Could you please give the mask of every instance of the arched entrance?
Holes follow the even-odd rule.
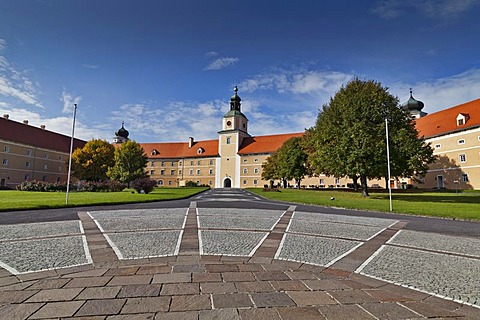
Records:
[[[225,178],[224,182],[223,183],[223,187],[226,188],[231,188],[231,183],[232,183],[230,178]]]

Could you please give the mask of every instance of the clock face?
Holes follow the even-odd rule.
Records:
[[[231,124],[231,121],[227,121],[226,125],[229,126],[231,126],[232,122]]]

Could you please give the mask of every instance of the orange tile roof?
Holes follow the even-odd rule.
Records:
[[[304,135],[303,131],[300,133],[294,133],[271,135],[253,137],[249,137],[244,139],[241,146],[240,146],[238,154],[252,154],[271,153],[277,150],[282,146],[284,142],[291,138],[296,137],[300,137]]]
[[[0,139],[46,149],[69,153],[70,149],[71,137],[36,127],[28,125],[4,118],[0,118]],[[83,147],[87,142],[79,139],[74,139],[74,149]]]
[[[140,143],[146,154],[148,158],[169,159],[183,158],[206,157],[214,157],[218,156],[218,140],[206,140],[204,141],[196,141],[190,149],[188,146],[188,142],[158,143]],[[199,148],[202,148],[202,153],[198,153]],[[154,150],[156,150],[157,154],[153,154]]]
[[[448,133],[472,128],[480,126],[480,98],[451,108],[430,114],[416,120],[416,127],[419,132],[419,136],[423,136],[426,138],[442,135]],[[469,118],[464,125],[457,126],[457,117],[459,114],[468,115]]]

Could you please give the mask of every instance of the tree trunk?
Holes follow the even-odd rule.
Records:
[[[356,176],[352,176],[351,178],[353,182],[354,191],[356,191],[357,193],[358,189],[358,176],[354,175]]]
[[[297,185],[297,189],[300,189],[300,185],[301,179],[295,179]]]
[[[362,187],[362,196],[367,197],[369,196],[367,182],[367,177],[364,175],[360,175],[360,179]]]
[[[286,189],[288,187],[287,184],[287,180],[284,178],[282,178],[283,183],[283,187]]]
[[[386,187],[385,187],[387,191],[389,189],[389,185],[390,181],[389,182],[387,175],[385,178]]]

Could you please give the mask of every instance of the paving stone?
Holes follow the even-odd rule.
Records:
[[[216,309],[227,308],[237,308],[252,307],[254,306],[247,293],[232,293],[230,294],[212,294],[213,303],[213,307]]]
[[[238,272],[239,270],[238,266],[235,264],[208,264],[210,265],[206,265],[206,271],[210,273],[214,273],[231,272]]]
[[[220,282],[222,281],[222,277],[221,273],[193,273],[192,276],[192,281],[195,282]]]
[[[290,280],[290,279],[284,272],[278,271],[265,272],[267,271],[263,272],[254,272],[256,278],[261,281],[270,280]]]
[[[135,275],[139,269],[139,267],[121,267],[119,268],[113,268],[108,270],[104,275],[107,276],[126,275]]]
[[[18,282],[18,278],[21,281],[25,281],[42,279],[52,277],[52,278],[58,276],[55,270],[43,270],[45,271],[29,272],[31,273],[18,274],[16,277],[16,282]],[[1,278],[4,279],[8,279],[11,277],[6,277],[8,278]]]
[[[173,312],[163,313],[161,312],[157,313],[155,319],[158,320],[198,320],[198,316],[199,312],[197,311],[188,311],[186,312]]]
[[[84,301],[68,301],[64,302],[51,302],[46,304],[39,310],[28,319],[39,319],[52,318],[69,317],[73,316],[78,309],[86,302]]]
[[[172,301],[170,307],[170,311],[183,311],[206,310],[211,310],[212,306],[210,298],[210,295],[205,294],[203,295],[196,295],[174,296],[172,297]]]
[[[162,285],[160,284],[149,284],[145,285],[132,285],[122,286],[120,291],[118,295],[118,298],[142,297],[154,296],[158,296],[160,292]]]
[[[28,290],[26,291],[10,291],[0,292],[0,304],[13,303],[20,303],[26,300],[38,292],[38,290]]]
[[[110,316],[105,319],[110,320],[151,320],[155,319],[155,313],[144,313],[140,314],[132,314],[120,315],[116,315]]]
[[[144,267],[140,267],[136,274],[138,275],[149,274],[166,273],[170,273],[172,269],[172,266],[142,266]]]
[[[140,298],[129,298],[126,303],[123,307],[121,311],[122,314],[137,313],[162,312],[168,311],[171,297],[144,297]]]
[[[412,301],[413,299],[406,297],[400,295],[393,292],[379,289],[373,289],[369,290],[363,290],[377,300],[383,302],[391,302],[408,301]],[[456,304],[457,306],[458,308],[458,304]]]
[[[173,266],[173,273],[195,273],[204,272],[205,270],[205,265],[201,264],[194,264],[192,265],[177,265]]]
[[[110,269],[104,268],[97,268],[99,269],[94,269],[83,271],[72,273],[66,274],[61,277],[65,278],[69,278],[84,277],[95,277],[102,276]]]
[[[438,317],[437,318],[458,316],[459,315],[442,307],[441,303],[433,304],[429,304],[431,303],[412,301],[414,302],[405,302],[399,303],[402,305],[420,314],[425,317],[430,318]]]
[[[176,295],[195,294],[199,294],[200,292],[200,288],[198,283],[177,283],[173,284],[164,284],[160,293],[160,295]]]
[[[119,313],[126,301],[126,299],[101,299],[97,300],[90,300],[86,301],[84,305],[79,309],[75,316],[85,316],[108,315],[114,315]]]
[[[276,308],[254,308],[250,309],[239,309],[239,314],[241,319],[244,320],[282,320],[281,319],[278,313],[275,309]]]
[[[38,281],[34,284],[29,287],[30,290],[35,289],[54,289],[61,288],[71,280],[69,279],[63,279],[60,278],[56,279],[43,279]]]
[[[328,293],[341,303],[344,304],[367,303],[372,302],[378,302],[378,300],[361,290],[337,290],[333,291],[328,291]]]
[[[191,282],[191,273],[174,273],[170,274],[155,274],[153,277],[152,283],[176,283],[187,282]]]
[[[252,293],[251,296],[254,302],[257,307],[266,307],[287,306],[293,306],[296,304],[292,300],[286,293],[280,292],[275,292],[271,293]]]
[[[201,292],[204,293],[213,293],[217,294],[224,293],[230,293],[237,292],[237,289],[234,283],[217,282],[213,282],[211,283],[202,283],[200,284]]]
[[[16,320],[17,319],[21,320],[26,319],[40,308],[44,303],[29,303],[27,304],[12,304],[0,305],[0,319]]]
[[[360,306],[375,316],[380,319],[410,319],[419,317],[419,314],[415,313],[401,305],[396,303],[367,303]]]
[[[353,319],[358,320],[371,320],[376,318],[372,316],[364,310],[357,305],[327,305],[321,306],[318,309],[323,315],[325,317],[329,320],[349,320]]]
[[[320,305],[337,304],[337,302],[327,294],[321,291],[290,291],[286,293],[293,299],[293,301],[299,306],[307,306]]]
[[[292,280],[288,281],[270,281],[271,285],[278,291],[303,291],[310,290],[301,281],[297,280]]]
[[[341,281],[329,280],[302,280],[302,281],[306,286],[312,290],[338,290],[349,289],[349,288],[346,284],[339,282]]]
[[[152,276],[150,275],[135,275],[131,276],[114,276],[108,284],[108,286],[126,285],[143,284],[149,284],[152,280]]]
[[[299,320],[297,319],[306,320],[310,320],[325,319],[321,313],[319,312],[317,308],[313,307],[280,307],[276,308],[281,317],[282,320]]]
[[[69,283],[64,286],[64,288],[77,288],[82,287],[80,288],[89,287],[95,287],[104,286],[113,278],[110,276],[101,276],[99,277],[92,277],[82,278],[84,277],[77,278],[73,278]]]
[[[275,290],[271,284],[267,281],[257,281],[253,282],[239,282],[235,283],[235,285],[239,292],[271,292],[275,291]]]
[[[285,271],[285,274],[289,277],[294,280],[316,280],[318,279],[316,276],[309,272],[299,270],[301,271]]]
[[[35,280],[31,280],[33,281],[18,282],[8,285],[1,287],[0,288],[0,292],[6,291],[23,290],[28,288],[39,281]]]
[[[200,311],[199,316],[199,320],[239,320],[241,319],[236,309],[222,309],[218,310],[208,310]]]
[[[222,273],[223,280],[227,282],[235,282],[250,281],[254,281],[256,280],[252,272],[224,272],[226,273]]]
[[[28,299],[26,302],[38,302],[61,301],[66,301],[74,299],[84,288],[70,288],[68,289],[50,289],[42,290],[37,293]]]
[[[112,299],[116,297],[122,287],[121,286],[111,287],[107,287],[109,286],[105,287],[94,287],[86,288],[74,299],[77,300],[83,300],[104,299]]]

